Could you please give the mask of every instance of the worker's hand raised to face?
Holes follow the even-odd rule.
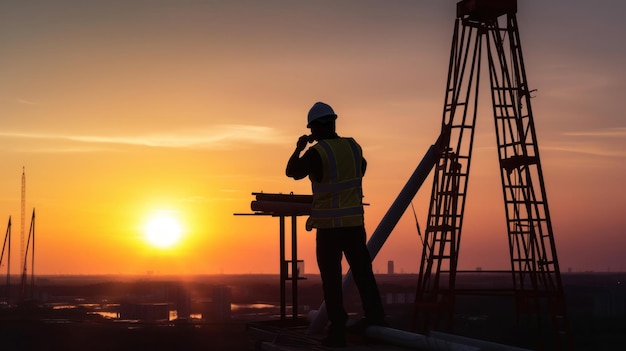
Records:
[[[304,150],[307,144],[309,143],[310,137],[309,135],[302,135],[298,140],[297,144],[296,149],[300,151]]]

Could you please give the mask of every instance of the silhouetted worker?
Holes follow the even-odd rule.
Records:
[[[370,325],[384,325],[384,313],[379,292],[372,269],[371,260],[366,244],[366,236],[362,198],[362,178],[366,169],[366,161],[363,157],[361,147],[353,138],[340,137],[336,134],[335,127],[336,114],[330,106],[322,102],[316,102],[308,113],[308,126],[312,134],[299,137],[296,148],[287,165],[286,172],[287,176],[299,180],[309,175],[312,184],[313,196],[312,211],[306,225],[308,230],[317,228],[316,243],[317,259],[323,285],[324,296],[330,324],[324,343],[329,346],[345,346],[346,323],[348,318],[343,305],[341,253],[345,254],[360,294],[365,317],[357,323],[357,329],[363,329]],[[306,146],[315,141],[317,142],[300,157]]]

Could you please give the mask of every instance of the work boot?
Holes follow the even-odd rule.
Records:
[[[345,326],[334,326],[331,324],[328,329],[328,334],[322,341],[322,346],[333,347],[346,347],[346,330]]]

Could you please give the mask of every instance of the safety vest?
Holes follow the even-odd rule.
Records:
[[[331,228],[360,226],[364,224],[362,193],[362,164],[363,160],[361,147],[351,138],[335,138],[321,140],[313,147],[321,157],[323,174],[322,178],[319,182],[311,176],[313,199],[312,210],[306,226],[308,231],[312,228]]]

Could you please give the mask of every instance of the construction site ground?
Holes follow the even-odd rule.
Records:
[[[322,345],[323,334],[311,335],[308,332],[308,325],[301,322],[291,322],[269,321],[248,324],[248,332],[250,340],[255,340],[255,350],[272,351],[320,350],[370,351],[403,351],[412,350],[409,348],[383,343],[379,341],[369,339],[363,335],[347,333],[346,346],[341,348],[329,347]]]

